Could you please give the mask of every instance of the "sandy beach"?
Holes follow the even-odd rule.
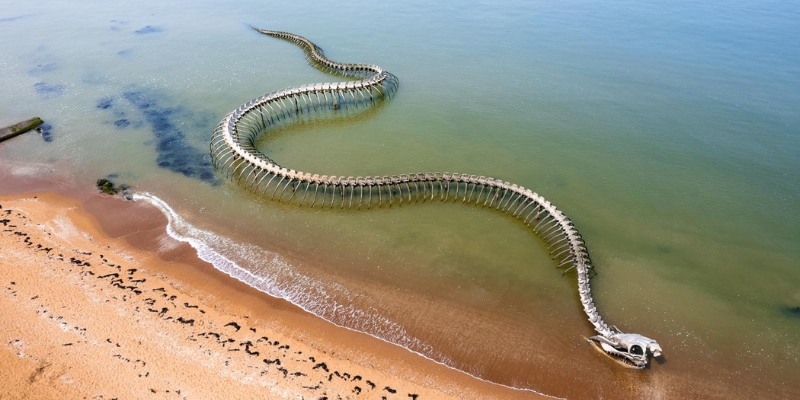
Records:
[[[3,163],[0,167],[0,361],[5,373],[0,376],[0,399],[156,398],[201,399],[534,399],[551,397],[483,381],[366,334],[338,327],[284,300],[271,297],[223,273],[199,258],[194,248],[167,235],[165,215],[148,203],[102,194],[88,185],[81,185],[42,164]],[[782,381],[771,375],[743,389],[727,385],[731,369],[717,363],[697,381],[698,368],[678,374],[657,374],[670,363],[656,365],[657,372],[625,369],[595,353],[544,347],[537,376],[550,389],[571,399],[618,398],[751,398],[770,391]]]
[[[800,133],[800,56],[798,8],[792,1],[682,2],[508,2],[499,7],[480,2],[391,3],[250,1],[191,3],[147,0],[123,7],[109,1],[45,2],[11,2],[0,10],[0,86],[0,390],[0,399],[110,399],[114,398],[287,399],[800,399]],[[662,350],[644,369],[627,368],[593,344],[590,337],[615,330],[654,339]],[[124,196],[101,193],[114,185],[131,189]]]
[[[4,367],[0,398],[101,398],[247,398],[364,399],[540,398],[532,393],[512,390],[478,380],[371,337],[331,325],[286,302],[266,296],[222,274],[196,257],[192,248],[165,235],[165,217],[148,205],[90,192],[73,195],[33,190],[50,184],[22,182],[12,189],[7,183],[0,198],[0,282],[0,361]]]

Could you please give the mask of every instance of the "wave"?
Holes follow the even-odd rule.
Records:
[[[531,392],[552,398],[558,398],[527,388],[519,388],[490,381],[455,367],[449,358],[423,341],[409,334],[403,326],[381,315],[379,311],[371,307],[361,308],[354,304],[368,304],[361,295],[353,293],[339,283],[323,281],[300,273],[287,259],[276,253],[254,245],[236,242],[231,239],[197,227],[188,222],[163,200],[152,194],[144,192],[132,194],[133,200],[146,201],[159,209],[168,220],[166,231],[169,236],[179,241],[187,243],[195,249],[199,258],[209,263],[216,269],[272,297],[283,299],[316,316],[339,327],[366,334],[385,342],[396,345],[434,362],[482,381],[512,389]]]

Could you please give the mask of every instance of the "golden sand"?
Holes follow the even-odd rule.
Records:
[[[229,278],[197,259],[191,248],[164,235],[164,218],[148,206],[97,194],[83,201],[52,193],[27,193],[0,196],[0,364],[3,368],[0,398],[89,398],[96,399],[129,398],[224,399],[247,398],[363,399],[538,398],[535,394],[511,390],[473,378],[366,335],[333,326],[284,301],[273,299]],[[101,224],[87,209],[107,211],[118,215]],[[146,251],[156,245],[159,251]]]

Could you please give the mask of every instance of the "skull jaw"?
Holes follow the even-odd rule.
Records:
[[[618,349],[614,347],[612,343],[602,336],[593,336],[586,339],[593,344],[596,349],[618,363],[628,368],[637,369],[643,369],[647,366],[648,362],[646,354],[642,355],[637,355],[629,353],[624,349]]]

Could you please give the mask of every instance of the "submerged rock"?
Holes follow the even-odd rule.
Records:
[[[96,185],[99,190],[105,194],[114,195],[118,194],[119,190],[114,184],[114,183],[104,178],[97,179]]]
[[[96,185],[98,189],[103,193],[110,195],[114,195],[121,194],[127,200],[132,200],[132,194],[129,189],[130,189],[130,185],[124,184],[117,185],[110,179],[114,179],[118,175],[114,174],[110,174],[105,178],[101,178],[96,181]]]

